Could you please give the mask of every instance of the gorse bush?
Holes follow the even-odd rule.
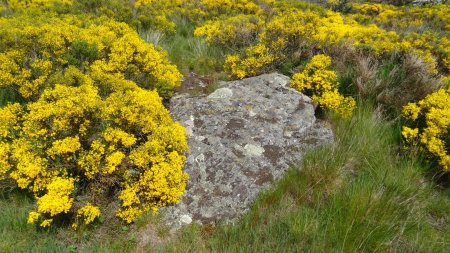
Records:
[[[257,1],[249,0],[164,0],[160,1],[150,0],[137,0],[134,5],[138,13],[138,18],[146,26],[160,30],[167,33],[175,32],[175,22],[170,18],[174,16],[183,16],[192,22],[201,24],[207,21],[213,21],[219,18],[227,18],[236,15],[243,14],[247,15],[259,13],[264,10],[259,5],[275,2],[272,0]]]
[[[418,47],[414,47],[409,41],[402,39],[400,35],[393,31],[386,31],[373,24],[366,26],[359,24],[354,20],[339,13],[327,11],[323,14],[307,10],[275,8],[277,14],[262,26],[259,31],[257,44],[265,46],[268,50],[269,54],[273,56],[274,61],[267,62],[267,64],[275,65],[292,53],[297,53],[315,48],[324,50],[331,47],[344,44],[353,46],[363,51],[369,50],[373,54],[378,57],[385,55],[403,51],[419,55],[426,65],[430,73],[436,73],[436,63],[430,52],[422,50]],[[246,59],[254,56],[250,47],[241,55],[232,55],[239,58],[243,69],[246,69]],[[207,41],[215,41],[211,37],[218,33],[214,30],[208,28]],[[261,17],[260,20],[267,20],[269,17]],[[231,75],[239,76],[236,73],[230,72]],[[223,41],[223,39],[218,39],[217,41]],[[250,72],[245,75],[252,75]]]
[[[324,55],[315,55],[302,72],[294,74],[290,86],[298,90],[299,91],[311,96],[312,100],[323,108],[334,112],[345,118],[350,118],[355,107],[356,103],[354,99],[350,97],[345,97],[339,93],[338,88],[339,84],[336,79],[337,77],[335,72],[328,69],[331,64],[331,57]]]
[[[256,15],[251,15],[242,14],[230,17],[224,20],[210,20],[195,30],[194,35],[199,37],[204,36],[207,43],[214,44],[235,49],[237,49],[243,46],[247,45],[255,40],[259,31],[263,24],[263,21]]]
[[[62,72],[57,70],[66,68],[72,64],[83,66],[82,71],[87,72],[95,81],[99,82],[102,89],[110,89],[115,82],[112,78],[129,80],[137,83],[143,88],[151,89],[155,88],[162,94],[168,97],[172,89],[180,84],[181,75],[175,66],[169,63],[166,55],[163,51],[143,42],[136,32],[124,24],[104,19],[90,20],[87,16],[83,22],[75,16],[66,16],[62,19],[55,17],[41,16],[40,19],[30,15],[23,14],[24,16],[0,19],[1,28],[0,53],[2,73],[0,77],[0,87],[15,86],[23,97],[31,99],[38,96],[45,87],[59,82]],[[81,28],[86,25],[90,28]]]
[[[7,1],[9,6],[10,7],[15,10],[20,10],[30,8],[47,7],[52,6],[56,4],[63,5],[69,5],[73,3],[73,0],[9,0]]]
[[[427,96],[426,98],[416,103],[411,103],[404,107],[403,115],[407,122],[406,126],[403,126],[402,135],[407,142],[412,145],[417,145],[428,154],[429,154],[432,159],[436,159],[444,172],[450,172],[450,139],[449,135],[450,123],[450,89],[441,89],[436,92]]]
[[[0,180],[14,180],[19,188],[29,190],[36,198],[36,210],[30,213],[28,221],[46,227],[60,219],[71,217],[75,228],[79,222],[89,224],[102,213],[102,199],[115,197],[122,203],[116,212],[117,216],[128,222],[132,222],[144,212],[178,201],[185,189],[187,175],[182,172],[187,147],[184,129],[180,124],[173,122],[157,91],[166,96],[180,83],[181,76],[176,67],[168,62],[166,54],[159,49],[144,42],[128,25],[105,19],[79,18],[75,16],[39,16],[23,14],[0,19],[0,87],[15,89],[24,103],[11,103],[0,109]]]
[[[417,7],[398,7],[380,4],[351,4],[352,8],[345,14],[317,6],[300,2],[282,1],[258,2],[261,11],[227,16],[198,23],[194,35],[204,37],[208,44],[229,48],[231,52],[225,56],[224,70],[233,78],[242,78],[280,69],[289,74],[295,73],[305,60],[317,54],[326,53],[334,59],[333,64],[347,67],[336,69],[337,78],[345,78],[352,66],[360,66],[359,59],[368,59],[381,69],[371,71],[375,74],[369,76],[349,76],[350,80],[344,85],[356,87],[353,94],[358,95],[364,94],[377,101],[387,112],[397,115],[405,104],[412,101],[418,101],[441,86],[440,75],[448,75],[450,48],[448,20],[450,16],[450,9],[448,5]],[[363,77],[366,81],[365,85],[360,83]],[[401,22],[391,22],[398,18]],[[358,71],[355,75],[364,74]],[[391,62],[394,67],[389,69]]]
[[[420,56],[424,61],[434,65],[434,73],[438,69],[442,70],[446,72],[450,71],[448,63],[448,59],[450,44],[450,25],[448,21],[450,18],[450,9],[449,5],[407,6],[399,7],[389,5],[366,3],[359,4],[353,3],[353,13],[349,15],[356,20],[362,23],[372,23],[391,31],[395,31],[405,42],[409,50]]]

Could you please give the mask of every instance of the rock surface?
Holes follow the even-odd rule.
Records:
[[[315,121],[314,106],[308,97],[288,87],[289,78],[279,74],[270,74],[238,81],[222,82],[219,89],[208,96],[191,96],[186,94],[173,97],[169,103],[173,117],[185,126],[189,135],[189,151],[184,169],[190,176],[185,194],[179,204],[161,209],[169,223],[177,227],[194,222],[203,224],[233,221],[249,208],[259,192],[269,186],[283,175],[290,166],[299,162],[307,149],[332,141],[333,133],[324,123]]]

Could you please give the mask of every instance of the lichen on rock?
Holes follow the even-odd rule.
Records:
[[[169,223],[177,227],[193,222],[205,224],[234,221],[249,208],[261,190],[265,189],[281,178],[288,168],[301,162],[305,150],[333,141],[333,133],[325,123],[317,120],[314,114],[315,106],[309,98],[288,86],[289,78],[279,74],[268,74],[238,81],[222,82],[218,90],[208,96],[177,95],[171,99],[170,106],[173,117],[189,129],[189,151],[184,169],[190,176],[186,192],[179,204],[162,209]]]

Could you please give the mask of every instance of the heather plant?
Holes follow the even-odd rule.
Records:
[[[129,223],[148,210],[156,211],[161,206],[177,202],[184,191],[188,176],[182,171],[187,147],[184,129],[180,124],[173,122],[158,93],[166,95],[180,83],[181,75],[162,50],[146,43],[128,25],[105,19],[81,19],[75,16],[31,16],[24,14],[0,19],[0,87],[16,90],[24,103],[10,103],[0,109],[0,180],[11,180],[20,188],[31,192],[36,200],[36,209],[29,214],[28,222],[47,227],[65,217],[74,221],[73,227],[92,222],[103,213],[102,199],[114,197],[122,204],[116,211],[117,216]]]

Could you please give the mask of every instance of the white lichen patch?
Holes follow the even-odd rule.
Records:
[[[244,148],[246,156],[255,157],[261,156],[264,152],[264,148],[258,145],[248,144],[247,143]]]
[[[231,98],[233,95],[233,91],[231,89],[227,88],[221,88],[219,89],[218,89],[212,93],[206,98],[211,99],[224,99]]]

